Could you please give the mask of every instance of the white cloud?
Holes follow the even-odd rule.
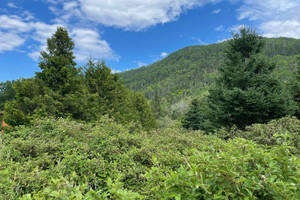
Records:
[[[10,2],[10,3],[7,4],[8,7],[13,8],[18,8],[16,5]]]
[[[221,0],[163,0],[165,1],[157,0],[112,0],[108,1],[102,0],[94,1],[96,0],[74,0],[63,4],[65,5],[62,7],[66,10],[70,10],[70,8],[73,8],[72,13],[65,13],[62,15],[74,15],[82,20],[88,20],[107,26],[111,26],[121,28],[128,30],[139,31],[157,24],[163,24],[172,21],[176,20],[182,13],[189,9],[196,7],[202,6],[208,3],[214,3]],[[74,9],[76,10],[77,14],[74,14]]]
[[[221,25],[217,27],[214,29],[217,31],[223,31],[224,29],[225,28]]]
[[[215,43],[221,43],[229,40],[233,38],[227,38],[225,39],[219,40]]]
[[[246,26],[244,25],[235,25],[233,26],[229,28],[228,27],[228,31],[233,32],[233,33],[240,32],[238,31]]]
[[[18,34],[12,33],[4,33],[0,31],[0,53],[6,51],[14,50],[15,48],[20,46],[24,44],[25,40],[17,35]]]
[[[205,42],[200,39],[196,37],[192,37],[191,39],[196,41],[198,45],[207,45],[210,43]]]
[[[77,7],[78,5],[79,4],[75,1],[68,1],[70,2],[65,2],[63,6],[63,9],[69,11]]]
[[[278,37],[283,36],[296,38],[300,38],[300,22],[295,20],[287,20],[285,21],[270,21],[261,24],[260,29],[265,33],[264,36],[267,37]]]
[[[46,50],[47,38],[50,38],[57,28],[63,25],[57,24],[48,24],[41,22],[30,21],[28,22],[23,20],[21,17],[15,16],[0,15],[0,28],[1,38],[0,53],[5,51],[12,50],[23,45],[27,40],[33,40],[37,42],[37,45],[33,45],[27,50],[31,51],[27,55],[36,61],[40,57],[40,52]],[[75,43],[75,48],[74,52],[77,60],[79,61],[83,61],[90,57],[97,59],[103,59],[118,60],[119,56],[115,54],[108,44],[105,40],[101,40],[100,35],[96,31],[89,29],[78,29],[74,28],[69,31]]]
[[[140,61],[138,61],[137,64],[138,68],[145,66],[147,66],[147,64]]]
[[[123,71],[111,69],[111,73],[113,74],[120,73]]]
[[[220,13],[221,9],[215,9],[217,10],[213,10],[212,13],[212,14],[216,14]]]
[[[271,37],[275,37],[282,36],[300,38],[299,30],[300,16],[299,12],[300,10],[300,0],[263,0],[265,1],[257,0],[244,0],[244,3],[242,7],[238,9],[238,20],[247,19],[251,21],[257,21],[259,25],[258,27],[261,32],[266,36]]]
[[[163,52],[159,55],[163,58],[164,58],[168,56],[168,53],[164,52]]]
[[[21,32],[27,32],[31,30],[32,28],[31,24],[30,24],[23,22],[21,18],[17,16],[14,16],[0,15],[0,30],[2,29],[9,30],[13,30]]]
[[[105,40],[101,40],[100,36],[96,31],[88,29],[75,29],[71,31],[76,47],[75,52],[76,60],[83,61],[91,57],[98,59],[102,59],[119,60],[119,56],[115,54],[108,44]]]

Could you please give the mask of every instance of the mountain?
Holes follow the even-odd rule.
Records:
[[[224,56],[224,52],[228,43],[226,40],[225,42],[208,45],[194,46],[186,47],[171,54],[165,58],[148,66],[145,66],[140,68],[127,71],[119,74],[120,77],[128,87],[134,90],[143,92],[147,98],[152,99],[157,95],[161,97],[165,97],[168,102],[172,104],[187,96],[197,93],[200,89],[213,83],[214,79],[217,75],[217,70],[222,64]],[[266,45],[263,53],[273,59],[277,66],[276,71],[277,75],[285,79],[295,70],[296,62],[296,55],[300,55],[300,39],[284,38],[265,38]]]

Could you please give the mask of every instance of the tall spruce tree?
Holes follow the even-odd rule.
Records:
[[[200,99],[196,98],[192,100],[189,111],[185,114],[182,122],[182,126],[187,129],[197,130],[202,129],[203,129],[204,118],[205,106],[203,100],[201,103]]]
[[[45,85],[54,91],[57,91],[63,95],[70,93],[77,89],[78,75],[79,71],[76,67],[75,57],[73,53],[74,43],[70,37],[67,30],[62,27],[58,27],[56,32],[47,41],[47,51],[42,51],[41,53],[39,66],[42,71],[36,73],[36,77],[43,81]]]
[[[264,46],[264,41],[262,37],[257,34],[254,30],[243,27],[239,33],[233,34],[233,39],[230,40],[228,48],[226,52],[226,60],[224,64],[220,69],[220,73],[215,85],[210,91],[208,99],[208,104],[209,108],[207,113],[207,117],[212,123],[215,128],[223,127],[230,127],[234,125],[242,129],[246,126],[255,123],[264,123],[276,118],[279,118],[286,115],[292,115],[295,110],[295,104],[290,93],[286,90],[279,80],[274,77],[271,73],[275,67],[274,63],[261,54]]]

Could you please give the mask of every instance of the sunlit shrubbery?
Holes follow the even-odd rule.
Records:
[[[285,117],[280,119],[271,121],[267,124],[256,124],[246,127],[245,131],[238,130],[235,126],[229,131],[224,129],[219,131],[217,134],[220,138],[226,139],[240,137],[253,141],[259,144],[272,146],[275,145],[280,145],[287,139],[280,135],[285,135],[290,138],[288,141],[290,146],[292,147],[291,150],[294,153],[300,153],[299,149],[300,145],[300,121],[295,117]]]
[[[122,199],[299,199],[300,187],[299,157],[290,154],[288,143],[289,139],[287,135],[281,145],[267,148],[263,148],[251,141],[243,139],[223,140],[214,136],[205,135],[200,132],[189,132],[178,129],[169,128],[148,133],[143,131],[139,125],[134,123],[123,126],[104,116],[96,123],[85,124],[65,119],[52,119],[36,120],[33,127],[20,127],[14,131],[0,136],[0,199]],[[297,129],[290,129],[290,132]]]

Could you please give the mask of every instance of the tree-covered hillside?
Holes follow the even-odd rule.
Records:
[[[217,74],[216,73],[221,64],[224,57],[224,51],[228,44],[228,40],[226,42],[204,46],[192,46],[184,48],[171,54],[164,59],[157,62],[149,66],[136,69],[120,73],[120,76],[128,87],[136,91],[142,91],[148,99],[153,99],[157,93],[160,97],[165,97],[169,103],[174,103],[186,96],[197,93],[198,89],[212,83]],[[287,74],[292,74],[292,71],[296,69],[297,57],[300,53],[300,39],[284,38],[265,38],[266,45],[264,49],[264,54],[273,58],[277,66],[275,73],[285,79],[288,79]]]

